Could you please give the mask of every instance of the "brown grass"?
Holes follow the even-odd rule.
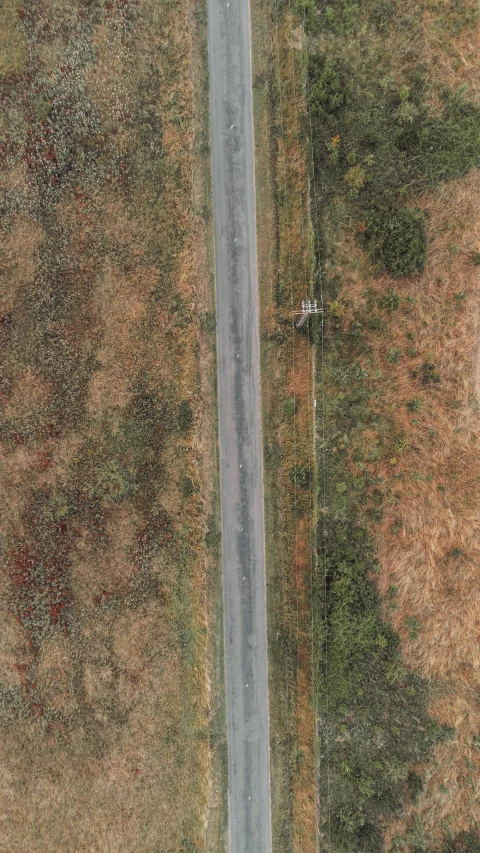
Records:
[[[480,757],[471,740],[480,730],[480,655],[477,648],[480,628],[479,542],[480,468],[477,458],[480,424],[477,399],[479,384],[479,268],[472,264],[472,253],[478,251],[480,240],[480,170],[431,194],[421,202],[428,214],[429,253],[426,269],[419,278],[394,283],[386,277],[364,281],[352,264],[352,255],[359,254],[347,240],[339,265],[346,282],[342,292],[350,307],[362,305],[366,286],[380,295],[389,287],[395,287],[402,297],[401,310],[392,312],[382,335],[367,334],[381,378],[371,379],[378,393],[376,409],[393,420],[395,435],[404,437],[403,446],[366,431],[364,449],[380,441],[383,457],[370,468],[382,478],[385,495],[383,521],[374,527],[381,567],[378,583],[386,614],[401,637],[402,653],[406,665],[431,679],[436,686],[430,709],[441,721],[456,727],[454,740],[436,748],[432,763],[425,769],[427,782],[417,808],[427,832],[438,840],[448,825],[456,833],[480,822]],[[423,362],[430,361],[441,376],[439,384],[422,385],[420,372]],[[399,364],[389,364],[385,354],[391,346],[403,351]],[[423,398],[422,410],[409,414],[405,403],[414,398]],[[405,620],[412,616],[419,621],[418,636],[414,637]],[[389,608],[387,592],[391,584],[397,587],[394,609]],[[389,838],[406,827],[404,821],[397,821],[388,833]],[[407,345],[415,347],[416,355],[407,356]]]
[[[17,0],[1,0],[0,7],[0,75],[4,75],[19,72],[22,68],[25,60],[26,48],[26,39],[18,24],[18,11],[21,7]]]
[[[193,210],[194,152],[191,41],[194,32],[187,19],[187,5],[180,1],[162,4],[141,0],[134,52],[121,27],[127,3],[109,2],[94,41],[98,52],[87,73],[88,90],[104,121],[124,123],[138,82],[149,63],[156,64],[161,83],[158,112],[162,120],[165,178],[160,204],[153,208],[151,188],[131,182],[127,204],[117,186],[82,186],[56,206],[55,215],[69,238],[65,250],[79,262],[78,280],[93,283],[91,299],[85,299],[65,334],[72,347],[87,343],[94,350],[98,366],[88,383],[84,420],[58,434],[48,429],[33,441],[10,437],[0,453],[2,493],[1,535],[16,554],[26,542],[40,549],[29,524],[31,506],[39,493],[61,498],[71,471],[85,448],[85,438],[97,441],[106,422],[114,431],[141,378],[168,398],[174,425],[164,440],[158,513],[165,512],[169,526],[164,542],[150,562],[149,570],[159,589],[155,597],[128,603],[132,582],[138,576],[145,523],[141,510],[128,501],[102,506],[102,537],[92,520],[78,520],[67,530],[69,591],[75,616],[73,623],[61,631],[57,603],[46,636],[34,642],[25,627],[27,615],[12,610],[12,579],[6,572],[0,576],[0,688],[18,688],[21,714],[12,726],[2,720],[0,792],[0,850],[86,853],[179,851],[192,842],[197,850],[204,848],[207,799],[212,786],[208,740],[210,705],[205,628],[209,621],[204,540],[212,499],[212,483],[204,485],[200,451],[211,434],[211,412],[196,406],[200,384],[212,381],[208,368],[198,366],[199,328],[193,317],[198,294],[205,300],[205,269],[196,264],[199,229]],[[2,236],[0,316],[7,315],[35,278],[44,232],[23,212]],[[3,414],[14,421],[48,409],[54,390],[29,367],[20,365],[12,374]],[[177,433],[175,417],[180,400],[190,398],[195,414],[194,428],[186,435]],[[51,64],[61,60],[64,45],[60,37],[38,52]],[[151,246],[171,247],[168,271],[152,260]],[[183,499],[177,480],[187,474],[203,491]],[[70,15],[72,3],[47,2],[44,16]],[[27,594],[33,583],[25,557],[25,568],[12,577]],[[135,129],[117,133],[118,152],[124,153],[133,142]],[[24,173],[15,165],[3,183],[19,187]],[[91,261],[90,246],[101,246],[101,258]],[[181,303],[182,315],[169,301]],[[160,282],[160,299],[152,298]],[[35,194],[31,180],[26,193]],[[65,533],[60,523],[54,535]],[[174,52],[165,58],[166,45]]]
[[[422,60],[429,67],[431,76],[434,81],[448,86],[452,89],[465,85],[468,89],[469,96],[478,101],[480,90],[480,73],[477,60],[480,41],[480,20],[477,2],[468,2],[463,5],[462,11],[465,20],[470,22],[466,26],[462,26],[457,33],[457,19],[450,3],[444,2],[440,4],[428,4],[422,16],[421,24],[422,40]]]
[[[16,296],[20,288],[31,283],[35,273],[35,254],[42,240],[42,231],[34,221],[26,217],[18,216],[13,223],[10,231],[2,236],[0,248],[0,265],[2,269],[2,289],[0,293],[0,314],[6,317],[10,313]]]

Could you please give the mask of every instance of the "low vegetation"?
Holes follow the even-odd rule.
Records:
[[[310,291],[312,261],[309,222],[305,140],[302,135],[304,112],[303,60],[300,21],[283,1],[256,0],[251,4],[252,16],[253,103],[255,127],[257,242],[260,295],[266,539],[272,810],[273,850],[277,852],[291,850],[312,853],[316,850],[314,740],[315,729],[311,687],[311,655],[309,595],[312,571],[314,521],[313,438],[313,387],[312,350],[306,329],[297,337],[292,328],[292,311]]]
[[[212,379],[200,370],[199,349],[210,350],[198,318],[208,309],[205,262],[195,255],[206,226],[193,205],[196,155],[201,128],[193,96],[193,47],[196,5],[174,0],[46,0],[42,3],[1,0],[0,5],[0,234],[0,478],[2,484],[0,602],[0,793],[3,849],[43,853],[80,850],[190,853],[204,846],[210,780],[209,717],[214,710],[207,675],[209,668],[205,535],[214,525],[211,458],[199,389]]]
[[[476,515],[480,474],[471,451],[478,441],[477,369],[478,284],[475,260],[478,251],[480,138],[479,90],[473,69],[479,38],[478,10],[475,4],[366,2],[302,3],[308,34],[308,72],[314,169],[311,177],[316,217],[317,297],[322,290],[327,308],[323,361],[316,398],[325,396],[325,443],[319,447],[319,470],[327,472],[320,489],[319,552],[313,603],[315,618],[315,676],[319,705],[320,847],[341,852],[478,850],[480,817],[477,790],[480,769],[475,741],[480,729],[479,687],[474,635],[477,629]],[[459,86],[463,67],[470,86]]]

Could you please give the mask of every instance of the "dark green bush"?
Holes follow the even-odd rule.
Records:
[[[367,320],[367,325],[370,330],[375,331],[381,332],[384,326],[383,322],[380,316],[375,314],[369,316]]]
[[[422,398],[412,398],[405,403],[406,407],[409,412],[413,413],[421,410],[423,402]]]
[[[297,409],[296,400],[294,396],[293,398],[289,398],[284,401],[282,405],[283,410],[284,414],[290,417],[296,413]]]
[[[426,385],[437,384],[440,382],[440,375],[434,364],[426,360],[421,367],[421,380],[422,384]]]
[[[193,412],[190,404],[188,400],[185,400],[180,403],[178,414],[178,423],[179,429],[183,432],[188,432],[192,428],[193,424]]]
[[[375,207],[366,218],[365,227],[365,235],[371,255],[381,263],[391,277],[395,278],[419,274],[423,270],[426,260],[426,239],[424,215],[421,210],[400,207],[395,205]]]
[[[190,477],[184,475],[179,482],[179,491],[183,497],[190,497],[194,493],[195,489],[194,485]]]
[[[386,354],[386,359],[389,363],[393,364],[397,364],[401,359],[402,355],[402,351],[397,348],[390,348]]]
[[[444,95],[445,105],[444,115],[440,117],[428,117],[419,129],[419,148],[423,163],[423,169],[427,182],[432,185],[448,180],[460,177],[479,164],[480,160],[480,108],[475,104],[469,102],[459,93],[448,92]]]
[[[295,465],[290,468],[289,475],[290,482],[294,485],[300,488],[306,488],[309,483],[309,471],[305,466],[301,465]]]
[[[424,788],[424,783],[422,778],[416,772],[410,771],[407,777],[407,782],[408,788],[413,798],[416,799],[423,790]]]
[[[400,305],[400,295],[392,288],[389,287],[380,301],[380,307],[385,309],[390,312],[398,309]]]
[[[390,27],[390,23],[395,12],[396,4],[390,0],[376,0],[372,8],[372,21],[377,30],[382,33],[388,32]]]
[[[353,91],[353,82],[348,70],[344,63],[331,57],[313,57],[312,62],[312,68],[311,72],[313,79],[310,91],[310,98],[311,108],[317,116],[327,114],[331,116],[338,113],[350,103]]]

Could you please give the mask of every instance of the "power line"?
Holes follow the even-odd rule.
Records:
[[[327,728],[328,733],[329,708],[328,693],[328,634],[326,588],[326,465],[325,442],[325,398],[324,375],[324,324],[322,315],[321,330],[321,360],[322,390],[322,443],[323,523],[324,595],[325,649],[325,681]],[[315,745],[317,736],[316,723],[318,712],[314,666],[315,613],[312,606],[311,623],[312,648],[311,652],[312,666],[312,688],[315,722],[314,741]],[[316,237],[315,255],[317,255],[320,243],[319,238],[319,220],[312,144],[310,148],[312,181],[313,187],[313,198],[315,209],[315,218],[314,225]],[[313,554],[317,552],[316,545],[316,537],[313,532],[312,519],[314,515],[312,489],[310,488],[311,511],[310,516],[310,529],[312,545],[310,550],[311,558],[311,586],[313,603],[313,567],[314,561]],[[326,748],[327,780],[327,802],[329,847],[331,847],[330,816],[330,801],[329,788],[330,784],[329,749],[327,737]],[[321,307],[317,312],[303,311],[298,325],[303,325],[309,313],[323,313],[323,280],[319,275]],[[310,129],[310,140],[313,140],[313,133],[308,92],[308,72],[306,78],[306,110],[308,117]],[[316,444],[315,416],[316,412],[316,399],[314,399],[313,438],[313,449],[315,454]],[[312,382],[315,383],[315,372],[312,364]],[[317,798],[315,798],[315,810],[317,814]],[[318,832],[318,819],[316,813],[316,827]],[[305,32],[305,17],[302,24]],[[314,347],[312,353],[314,358]]]
[[[312,639],[311,662],[312,686],[312,700],[314,715],[314,737],[313,750],[315,795],[314,793],[315,811],[315,826],[316,838],[318,833],[316,755],[317,723],[317,706],[315,686],[313,645],[314,641],[314,609],[312,605],[312,624],[311,629]],[[287,201],[286,160],[286,153],[282,111],[282,84],[280,72],[280,51],[277,4],[274,0],[274,6],[276,41],[277,75],[280,104],[280,125],[282,138],[283,170],[285,198]],[[310,458],[310,453],[308,462],[309,468],[310,535],[310,585],[313,592],[314,552],[316,553],[316,537],[313,530],[314,506]],[[297,610],[297,725],[298,743],[300,746],[299,716],[300,676],[298,610],[298,588],[297,531],[296,529],[295,548]],[[301,224],[305,287],[307,291],[306,257],[305,252],[306,247],[303,208],[303,197],[301,192],[302,180],[299,166],[298,174],[301,203]],[[309,319],[310,313],[323,313],[323,291],[321,297],[321,308],[317,309],[317,305],[312,306],[308,299],[308,308],[303,304],[300,319],[296,325],[300,326]],[[293,97],[296,118],[295,131],[297,148],[299,144],[297,129],[298,121],[298,113],[296,99],[295,64],[293,57],[293,49],[290,45],[292,57]],[[314,415],[313,424],[313,435],[311,435],[309,418],[309,445],[313,451],[313,467],[315,471],[315,409],[313,408]],[[308,332],[307,340],[308,382],[307,400],[310,393],[310,337]],[[312,396],[315,396],[315,383],[314,364],[312,364]],[[311,128],[311,117],[309,111],[308,94],[307,90],[306,104]],[[293,297],[291,269],[288,270],[290,280],[291,298]],[[319,243],[318,234],[318,211],[315,223],[317,234],[317,248]],[[296,425],[294,421],[294,442],[296,459]],[[323,316],[322,318],[322,368],[323,366]],[[295,382],[295,359],[293,359],[293,370]],[[288,207],[286,216],[288,228]],[[295,509],[296,507],[296,486],[295,488]],[[313,361],[315,350],[312,346]],[[316,193],[313,200],[316,206]],[[323,406],[323,425],[324,423],[324,404]],[[324,486],[325,490],[325,477],[323,477]],[[293,340],[293,352],[295,345]],[[324,506],[326,502],[324,494]]]

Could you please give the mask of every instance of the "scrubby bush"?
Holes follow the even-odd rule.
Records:
[[[366,218],[365,229],[365,237],[367,241],[370,253],[380,262],[392,278],[416,275],[423,270],[426,260],[426,239],[424,215],[421,210],[400,207],[396,205],[374,207]]]
[[[422,398],[412,398],[405,403],[406,407],[409,412],[413,413],[419,411],[422,407],[423,402]]]
[[[192,428],[193,424],[193,412],[190,404],[188,400],[185,400],[180,403],[178,414],[178,425],[181,432],[188,432]]]
[[[344,63],[331,57],[316,57],[312,59],[312,72],[313,81],[310,91],[310,98],[311,108],[318,117],[323,114],[334,115],[350,104],[353,92],[353,83],[348,70]]]
[[[302,488],[306,488],[309,483],[309,471],[305,466],[301,465],[295,465],[290,468],[289,475],[290,482],[297,487]]]
[[[435,185],[443,181],[460,177],[480,163],[480,111],[478,105],[468,102],[461,92],[452,93],[447,90],[443,96],[445,104],[443,116],[427,117],[424,123],[418,127],[419,147],[423,161],[423,168],[428,184]]]
[[[438,371],[433,363],[429,361],[425,361],[421,367],[421,380],[422,384],[427,385],[438,384],[440,381],[440,375]]]
[[[184,497],[190,497],[194,493],[195,489],[194,485],[190,477],[184,475],[179,482],[179,488],[180,494]]]
[[[284,401],[282,406],[284,414],[289,417],[293,416],[297,410],[296,400],[294,396],[293,398],[289,398]]]
[[[392,288],[389,287],[380,301],[380,307],[385,309],[390,312],[398,309],[400,304],[400,295]]]
[[[389,363],[393,364],[397,364],[400,360],[402,356],[402,351],[397,348],[390,348],[387,352],[386,359]]]

